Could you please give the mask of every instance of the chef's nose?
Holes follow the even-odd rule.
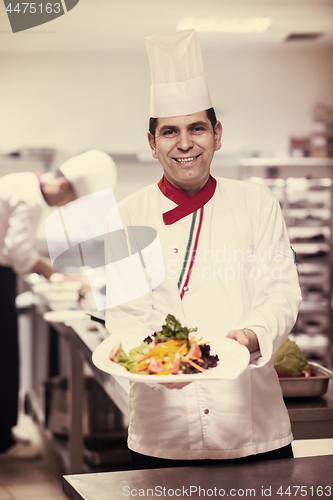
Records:
[[[185,130],[186,131],[180,131],[178,138],[178,149],[183,151],[187,151],[193,147],[193,141],[191,137],[191,135],[189,131]]]

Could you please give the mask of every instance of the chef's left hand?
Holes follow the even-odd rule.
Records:
[[[171,389],[181,389],[189,384],[191,382],[182,382],[184,383],[179,382],[177,383],[169,383],[163,384],[166,388]]]
[[[256,335],[252,330],[245,328],[243,329],[239,329],[230,331],[227,335],[227,338],[230,338],[235,340],[242,345],[246,346],[249,350],[250,353],[255,351],[259,349],[259,345],[257,336]]]

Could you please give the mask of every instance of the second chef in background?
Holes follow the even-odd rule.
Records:
[[[17,275],[30,272],[38,273],[49,279],[54,272],[50,259],[40,254],[36,248],[36,234],[43,210],[48,206],[62,206],[79,198],[104,189],[115,176],[115,166],[113,160],[106,153],[96,150],[90,150],[63,163],[57,172],[34,173],[28,172],[11,174],[0,178],[0,344],[0,458],[31,458],[39,452],[29,446],[29,442],[24,441],[16,442],[11,429],[17,424],[19,377],[18,328],[15,303]]]

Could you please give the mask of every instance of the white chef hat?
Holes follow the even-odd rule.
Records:
[[[208,84],[204,71],[201,51],[196,31],[192,29],[145,37],[151,73],[150,104],[150,116],[155,118],[186,115],[205,110],[212,107]]]
[[[86,152],[71,158],[61,165],[59,169],[72,185],[78,197],[85,196],[96,192],[115,187],[117,180],[117,171],[116,166],[112,158],[105,152],[98,150],[90,150]]]

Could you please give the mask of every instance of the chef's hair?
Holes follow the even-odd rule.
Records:
[[[215,111],[213,107],[206,109],[207,118],[210,120],[213,130],[217,122]],[[155,118],[151,117],[149,121],[149,131],[153,136],[155,139],[155,135],[158,122],[158,118]]]

